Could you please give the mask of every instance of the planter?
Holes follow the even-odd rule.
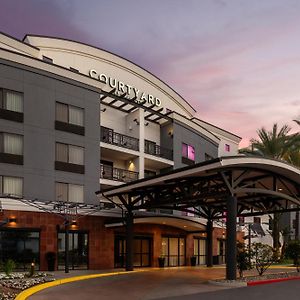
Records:
[[[165,257],[158,257],[158,263],[160,268],[163,268],[165,265]]]
[[[197,257],[196,256],[192,256],[191,258],[190,256],[190,262],[191,266],[196,266]]]
[[[48,271],[55,271],[55,265],[56,257],[56,253],[54,252],[47,252],[46,254],[46,258],[48,267]]]

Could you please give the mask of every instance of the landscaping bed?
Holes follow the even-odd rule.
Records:
[[[272,281],[278,279],[285,279],[299,277],[300,279],[300,273],[296,271],[292,271],[290,272],[285,272],[267,273],[263,275],[259,276],[260,275],[251,275],[240,278],[238,278],[235,280],[217,279],[209,282],[214,283],[222,285],[230,285],[245,286],[249,283],[259,281]]]
[[[47,282],[55,280],[53,275],[42,272],[37,272],[29,278],[28,273],[23,273],[12,273],[8,276],[4,273],[0,273],[0,300],[11,300],[15,299],[16,295],[22,291],[36,285]]]

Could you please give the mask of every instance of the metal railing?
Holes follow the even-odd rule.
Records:
[[[108,165],[100,164],[100,178],[113,180],[123,182],[130,182],[136,180],[138,180],[138,177],[139,173],[137,172],[127,170],[113,167]]]
[[[103,142],[114,145],[133,150],[138,151],[139,151],[139,139],[122,134],[116,132],[115,133],[113,129],[102,126],[101,127],[101,133],[100,138],[101,142]]]
[[[169,149],[162,147],[158,145],[154,142],[147,140],[145,140],[145,153],[156,156],[164,158],[171,160],[173,160],[173,151]]]

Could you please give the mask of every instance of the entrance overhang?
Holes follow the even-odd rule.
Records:
[[[97,192],[109,200],[132,210],[160,208],[190,212],[202,217],[216,219],[223,217],[223,213],[226,209],[226,199],[233,194],[237,198],[238,216],[245,216],[287,211],[298,210],[300,203],[300,170],[295,167],[281,161],[256,157],[234,156],[236,157],[223,157],[170,172],[166,174],[147,179],[143,179],[110,189],[103,192]]]
[[[144,179],[97,193],[126,210],[126,226],[127,242],[126,254],[128,258],[127,270],[133,270],[132,248],[133,240],[133,226],[134,212],[143,209],[166,209],[184,211],[207,219],[207,265],[212,266],[212,232],[214,219],[225,218],[227,234],[226,245],[226,279],[231,280],[236,280],[236,222],[238,216],[250,216],[270,213],[294,211],[299,210],[300,204],[300,169],[280,161],[256,157],[234,156],[236,157],[221,157],[210,161],[197,164],[193,166],[180,169],[148,179]]]

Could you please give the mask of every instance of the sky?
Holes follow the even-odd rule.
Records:
[[[167,0],[8,0],[0,0],[0,31],[22,40],[26,33],[61,37],[87,43],[112,52],[132,61],[146,69],[167,83],[194,107],[199,118],[231,132],[243,138],[240,147],[247,146],[250,139],[257,137],[256,130],[263,127],[270,130],[275,122],[281,125],[288,123],[292,128],[292,132],[299,130],[292,120],[300,117],[300,0]]]

